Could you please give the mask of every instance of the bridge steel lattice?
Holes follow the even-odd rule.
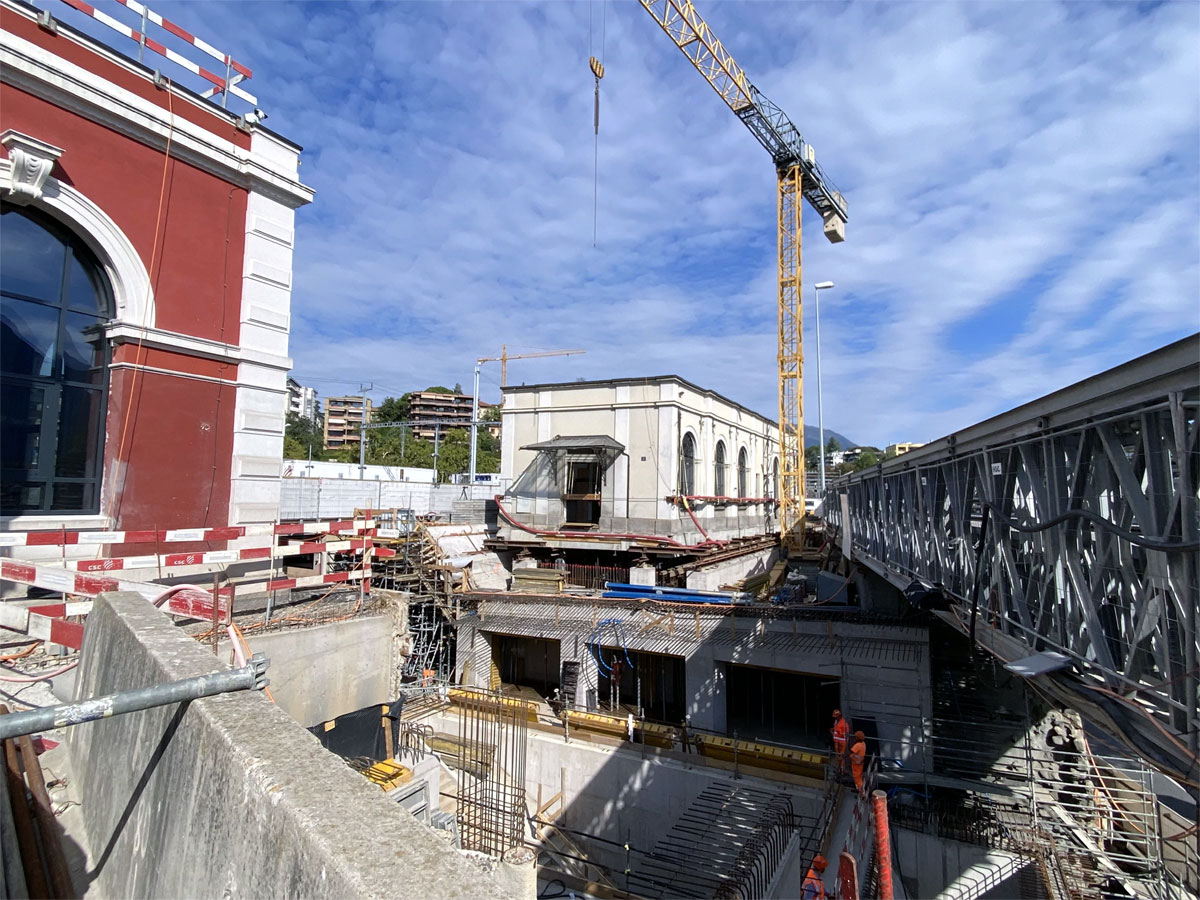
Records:
[[[854,558],[901,588],[916,582],[941,587],[950,606],[938,614],[1009,662],[1045,650],[1069,656],[1071,668],[1037,682],[1093,715],[1168,768],[1194,780],[1200,727],[1200,670],[1197,623],[1198,487],[1200,480],[1200,335],[1196,335],[854,475],[831,487],[826,499],[827,520],[841,529],[848,524]]]

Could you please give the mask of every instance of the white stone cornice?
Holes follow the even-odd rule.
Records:
[[[246,189],[265,194],[294,209],[311,202],[314,192],[296,178],[294,165],[290,168],[278,157],[245,149],[207,129],[121,87],[10,32],[0,30],[0,80],[154,148],[164,150],[170,135],[172,156]],[[175,104],[192,103],[189,97],[174,95]]]
[[[12,129],[7,129],[0,136],[0,141],[7,150],[10,164],[10,177],[6,191],[7,199],[11,202],[22,205],[37,201],[41,198],[44,185],[56,161],[64,151],[60,148]]]
[[[115,343],[140,343],[146,347],[186,353],[191,356],[236,363],[244,362],[271,369],[277,369],[287,373],[292,367],[293,362],[289,357],[276,355],[217,341],[154,328],[143,329],[130,324],[116,323],[107,330],[108,337]]]

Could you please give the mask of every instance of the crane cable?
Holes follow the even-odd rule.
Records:
[[[607,0],[601,0],[602,14],[600,57],[591,54],[592,48],[592,21],[594,17],[592,13],[593,7],[589,7],[589,66],[594,76],[594,173],[593,196],[593,248],[597,242],[598,200],[598,136],[600,105],[599,85],[604,73],[603,57],[606,39],[606,18]]]

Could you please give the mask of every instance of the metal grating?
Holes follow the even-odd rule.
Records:
[[[695,897],[712,898],[765,896],[794,832],[801,830],[802,857],[811,857],[819,839],[818,819],[795,815],[789,795],[752,788],[730,782],[713,782],[695,800],[629,875],[630,888],[645,897]]]

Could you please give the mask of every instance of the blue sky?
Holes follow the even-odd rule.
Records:
[[[580,346],[588,355],[510,363],[510,383],[676,373],[772,416],[776,408],[774,173],[766,154],[636,2],[202,3],[175,1],[151,6],[250,66],[267,125],[305,147],[301,178],[317,190],[316,202],[298,213],[292,348],[296,376],[328,396],[374,381],[379,396],[437,383],[470,385],[475,356]],[[698,8],[760,89],[789,113],[849,202],[847,242],[828,245],[815,215],[806,215],[804,240],[806,421],[817,422],[811,284],[833,279],[821,302],[825,425],[867,444],[930,439],[1157,348],[1200,328],[1200,5],[1193,3],[703,3]],[[604,20],[597,247],[592,245],[593,135],[589,51],[599,55]],[[498,364],[484,366],[483,399],[498,400]],[[65,4],[38,0],[70,21]]]

